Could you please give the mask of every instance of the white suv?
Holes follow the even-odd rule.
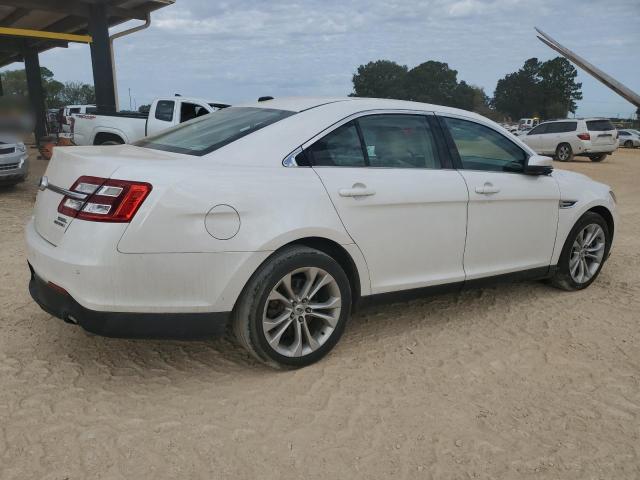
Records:
[[[527,135],[518,137],[525,143],[539,154],[553,155],[559,161],[571,161],[574,155],[587,156],[593,161],[597,162],[601,161],[618,148],[618,138],[617,131],[613,125],[608,119],[596,118],[570,119],[545,122],[530,130]]]

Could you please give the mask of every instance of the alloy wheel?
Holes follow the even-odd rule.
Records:
[[[570,154],[570,149],[567,145],[563,145],[558,148],[558,156],[559,160],[564,161],[565,161],[569,158]]]
[[[340,318],[341,304],[341,294],[338,284],[331,274],[320,268],[314,267],[304,267],[292,271],[279,280],[269,294],[263,313],[262,326],[267,342],[278,354],[288,357],[300,357],[310,354],[322,346],[329,338],[334,331]]]
[[[605,234],[601,226],[595,223],[588,225],[579,232],[574,241],[569,260],[569,269],[571,277],[576,283],[581,284],[588,282],[597,272],[603,261],[606,245]]]

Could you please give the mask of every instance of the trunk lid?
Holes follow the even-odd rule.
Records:
[[[84,175],[106,178],[110,178],[119,167],[144,162],[158,161],[165,164],[168,159],[175,159],[176,155],[168,155],[164,152],[135,147],[128,145],[120,146],[92,147],[59,147],[54,149],[54,153],[45,173],[48,183],[68,190],[78,178]],[[74,219],[58,212],[58,207],[64,195],[49,189],[38,191],[34,211],[34,220],[36,231],[46,240],[55,246],[59,244],[68,228]]]

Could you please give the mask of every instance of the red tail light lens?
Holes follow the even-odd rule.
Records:
[[[75,192],[86,194],[87,198],[80,200],[68,196],[64,196],[58,207],[58,212],[71,217],[89,221],[126,223],[130,222],[152,189],[152,185],[147,183],[87,176],[81,176],[70,189]]]
[[[577,135],[581,140],[590,140],[590,134],[588,133],[582,133]]]

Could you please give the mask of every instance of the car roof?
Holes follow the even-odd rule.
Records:
[[[356,112],[379,109],[386,110],[415,110],[429,112],[429,111],[463,115],[467,117],[485,118],[475,113],[455,108],[438,105],[417,102],[400,100],[359,97],[284,97],[267,100],[233,105],[237,107],[244,107],[265,108],[299,112],[330,105],[339,104],[345,112]]]

